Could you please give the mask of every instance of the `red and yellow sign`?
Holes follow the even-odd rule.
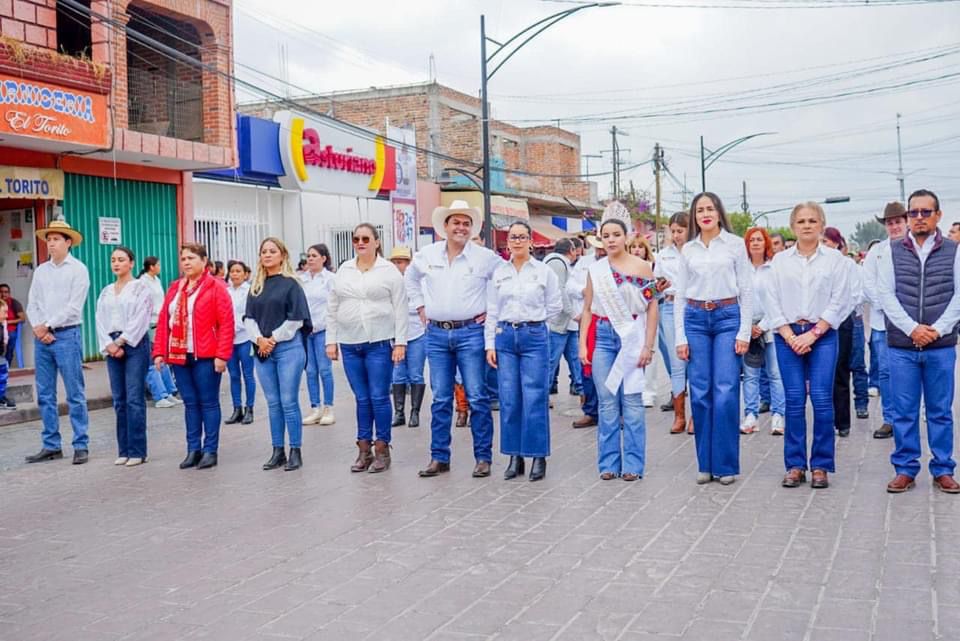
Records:
[[[51,83],[21,79],[0,73],[0,134],[37,138],[65,143],[71,146],[105,147],[108,142],[107,96],[89,92],[65,88]]]

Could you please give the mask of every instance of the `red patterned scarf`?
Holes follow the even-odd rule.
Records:
[[[211,276],[206,272],[192,285],[189,280],[185,278],[177,294],[178,302],[176,308],[174,320],[170,335],[169,346],[169,351],[167,362],[174,365],[185,365],[187,360],[187,341],[188,333],[191,329],[189,325],[188,300]]]

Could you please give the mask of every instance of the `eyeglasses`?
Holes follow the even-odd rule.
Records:
[[[509,235],[509,240],[513,242],[521,242],[529,240],[529,235]]]
[[[353,244],[361,244],[359,243],[368,244],[371,242],[372,238],[369,236],[354,236],[352,239]]]
[[[906,211],[906,215],[911,218],[915,218],[920,217],[925,218],[930,218],[937,211],[930,209],[912,209]]]

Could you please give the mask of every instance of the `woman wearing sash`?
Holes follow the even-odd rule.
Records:
[[[512,259],[496,267],[487,287],[487,310],[484,331],[487,364],[498,369],[498,384],[500,407],[501,452],[511,457],[503,478],[509,480],[524,475],[524,457],[532,457],[529,481],[539,481],[545,477],[546,457],[550,455],[549,390],[551,378],[549,336],[546,321],[557,316],[562,310],[558,278],[551,268],[532,258],[530,253],[532,233],[527,223],[515,222],[508,228],[508,245]]]
[[[689,377],[699,473],[696,483],[705,484],[716,478],[725,486],[733,483],[739,471],[739,417],[741,357],[748,349],[752,326],[753,294],[752,290],[753,274],[743,240],[733,233],[719,197],[706,191],[695,197],[691,206],[690,225],[691,240],[683,246],[681,263],[678,270],[675,317],[677,354],[681,359],[689,361]]]
[[[635,481],[643,476],[645,459],[645,420],[642,396],[644,388],[644,368],[651,363],[657,328],[657,304],[655,298],[655,282],[650,264],[627,252],[627,226],[620,219],[609,219],[601,224],[600,234],[607,256],[590,265],[584,295],[584,313],[581,319],[580,358],[584,366],[591,366],[599,399],[598,464],[601,480],[611,480],[620,475],[625,481]],[[595,339],[589,336],[591,325],[595,328]]]

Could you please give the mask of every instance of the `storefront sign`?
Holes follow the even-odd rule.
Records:
[[[78,90],[64,88],[54,84],[22,79],[0,74],[0,134],[20,135],[82,146],[105,147],[108,141],[107,96]]]
[[[99,240],[100,244],[115,245],[120,245],[122,241],[121,219],[114,217],[99,217]]]
[[[373,132],[367,138],[347,126],[287,111],[275,113],[274,120],[279,123],[279,147],[285,175],[279,178],[281,184],[284,188],[351,196],[375,197],[382,191],[392,191],[396,186],[396,150]]]
[[[408,200],[416,200],[417,176],[417,160],[415,146],[415,129],[411,126],[402,128],[398,127],[387,127],[387,137],[391,142],[397,144],[396,165],[396,188],[393,193],[393,197]]]
[[[413,201],[396,198],[392,200],[393,226],[393,246],[406,246],[416,251],[416,200]]]
[[[64,191],[64,175],[61,170],[6,166],[0,166],[0,198],[35,199],[41,199],[62,200]]]

